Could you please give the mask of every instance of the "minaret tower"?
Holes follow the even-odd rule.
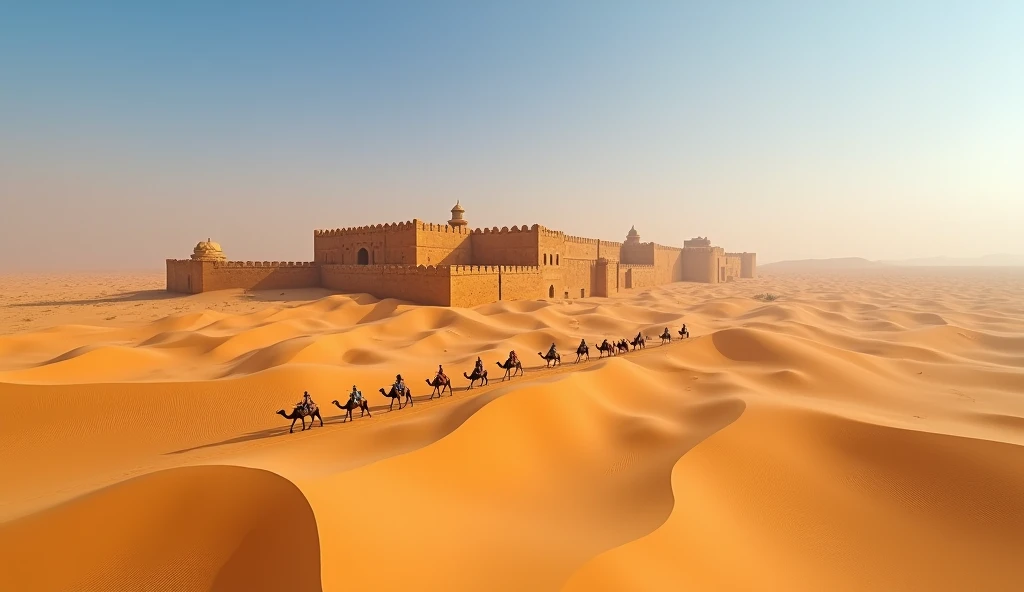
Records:
[[[632,226],[628,233],[625,241],[627,245],[636,245],[640,244],[640,236],[635,227],[636,226]]]
[[[456,228],[468,225],[468,221],[463,218],[465,211],[458,201],[456,204],[451,210],[452,217],[448,222],[449,225]]]

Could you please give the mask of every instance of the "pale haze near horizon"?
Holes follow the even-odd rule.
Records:
[[[1024,253],[1024,3],[866,3],[632,4],[615,8],[591,3],[489,7],[410,3],[295,8],[248,3],[230,9],[189,2],[159,9],[135,5],[35,4],[0,9],[0,271],[124,269],[161,269],[165,258],[186,258],[198,240],[218,240],[231,260],[311,260],[313,230],[407,220],[446,221],[450,207],[460,199],[472,227],[540,224],[572,234],[619,241],[633,224],[644,239],[681,247],[683,239],[704,234],[729,251],[757,251],[760,261],[851,256],[878,259]]]

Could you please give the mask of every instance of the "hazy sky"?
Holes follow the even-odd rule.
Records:
[[[633,223],[644,239],[680,246],[685,238],[704,234],[728,250],[758,251],[760,260],[847,256],[881,258],[1024,252],[1024,3],[859,2],[585,2],[478,2],[204,2],[186,3],[30,2],[0,3],[0,270],[162,268],[165,257],[187,257],[196,242],[213,236],[234,260],[310,260],[313,230],[418,218],[443,223],[455,201],[461,199],[472,227],[538,223],[579,235],[620,241]]]

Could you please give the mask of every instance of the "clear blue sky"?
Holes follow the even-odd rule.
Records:
[[[760,261],[856,255],[875,259],[1024,251],[1024,2],[702,2],[456,3],[452,2],[278,3],[240,2],[41,2],[0,3],[0,269],[161,268],[166,257],[186,257],[197,241],[213,236],[233,259],[309,260],[314,229],[420,218],[442,222],[458,198],[472,226],[543,225],[587,236],[621,240],[632,223],[646,240],[681,246],[684,238],[703,234],[730,250],[758,251]]]

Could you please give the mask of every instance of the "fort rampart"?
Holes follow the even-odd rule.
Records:
[[[716,283],[757,276],[755,253],[728,253],[701,237],[685,240],[683,249],[642,241],[634,228],[623,243],[569,235],[540,225],[468,229],[458,203],[448,224],[424,222],[420,220],[314,231],[313,262],[242,262],[225,260],[219,244],[208,242],[198,244],[191,260],[167,260],[167,290],[194,293],[231,288],[262,289],[321,287],[341,292],[360,293],[430,305],[466,307],[501,300],[610,296],[624,290],[642,289],[678,281]]]

